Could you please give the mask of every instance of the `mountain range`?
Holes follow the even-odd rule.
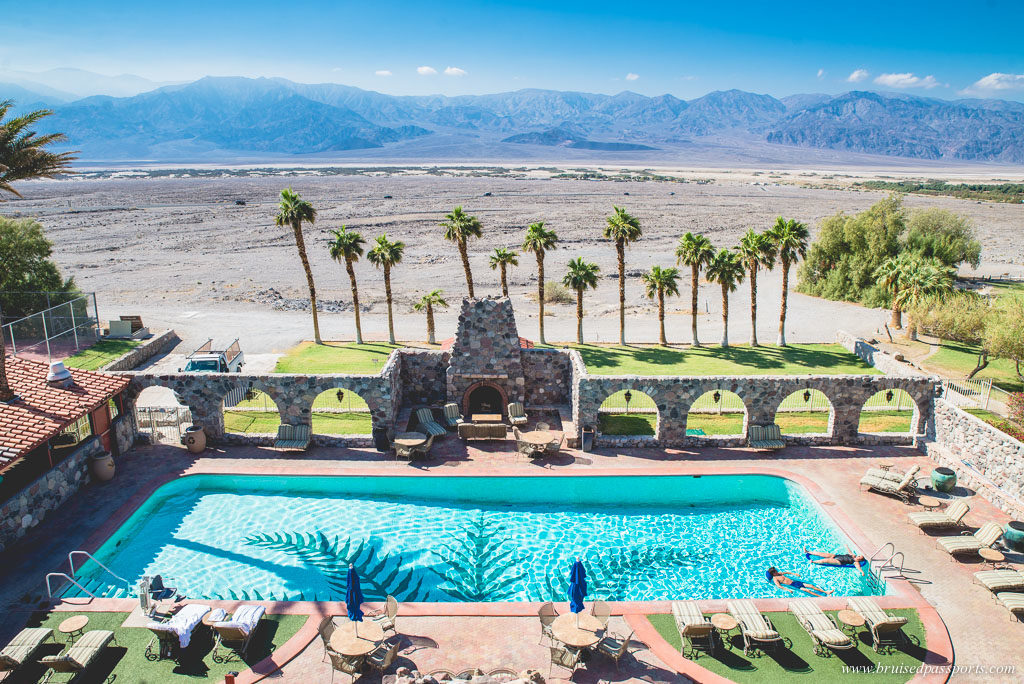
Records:
[[[529,89],[497,94],[461,96],[395,96],[338,84],[303,84],[276,78],[207,77],[191,83],[166,86],[128,97],[92,96],[63,103],[51,93],[35,92],[25,85],[0,83],[0,99],[14,98],[21,109],[47,105],[56,112],[39,126],[43,132],[62,131],[83,160],[219,161],[304,156],[312,160],[366,158],[504,159],[553,158],[562,154],[614,160],[684,160],[696,149],[729,150],[732,158],[797,159],[815,149],[837,160],[867,155],[959,162],[1024,163],[1024,104],[1009,101],[964,99],[955,101],[856,90],[838,95],[800,94],[781,98],[735,90],[713,92],[689,101],[666,95],[652,97],[626,91],[613,95]]]

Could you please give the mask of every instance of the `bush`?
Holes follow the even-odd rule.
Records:
[[[544,296],[545,303],[562,304],[570,304],[575,302],[575,298],[573,292],[560,283],[553,281],[545,281]]]
[[[1009,395],[1007,402],[1007,407],[1010,420],[1019,424],[1024,424],[1024,392],[1014,392]]]

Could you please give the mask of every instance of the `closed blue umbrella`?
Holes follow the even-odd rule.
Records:
[[[347,574],[347,586],[346,599],[347,612],[349,620],[357,623],[362,621],[363,617],[363,613],[360,608],[363,601],[363,595],[361,591],[359,577],[353,566],[350,564]]]
[[[573,564],[571,568],[569,580],[569,605],[571,612],[577,614],[577,625],[578,623],[578,614],[584,610],[584,600],[587,594],[586,572],[580,560],[576,560]]]

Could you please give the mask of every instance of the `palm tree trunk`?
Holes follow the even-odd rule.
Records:
[[[500,277],[503,296],[507,298],[509,297],[508,291],[506,267],[506,263],[500,263]]]
[[[667,341],[665,331],[665,324],[664,289],[659,287],[658,291],[659,321],[659,344],[662,346],[667,346]]]
[[[474,291],[473,282],[466,243],[461,240],[458,244],[459,253],[463,264],[467,286],[469,298],[474,298]]]
[[[427,324],[428,344],[436,344],[435,337],[435,326],[432,305],[428,300],[426,308]]]
[[[892,312],[890,326],[894,329],[902,329],[902,310],[898,304],[894,302],[892,308]]]
[[[361,332],[361,327],[359,303],[357,283],[352,260],[350,258],[346,258],[345,262],[351,285],[355,324],[356,334],[356,340],[357,344],[363,344]]]
[[[699,265],[693,264],[691,267],[691,314],[692,336],[692,345],[696,347],[700,345],[698,338],[697,316],[699,275]]]
[[[728,333],[728,320],[729,312],[728,289],[725,283],[722,283],[722,310],[723,330],[721,347],[725,348],[729,348]]]
[[[297,248],[299,253],[300,260],[304,269],[307,281],[311,305],[315,343],[318,344],[323,344],[319,330],[317,304],[315,286],[313,276],[306,252],[302,230],[301,222],[296,221],[292,225]]]
[[[6,373],[6,348],[2,325],[0,325],[0,402],[6,402],[12,400],[15,396],[13,392],[10,388]],[[2,324],[2,316],[0,316],[0,324]]]
[[[621,240],[616,242],[618,270],[619,302],[620,306],[620,345],[626,346],[625,333],[625,319],[624,315],[625,301],[625,273],[624,244]]]
[[[546,344],[544,332],[544,259],[543,252],[538,251],[536,256],[538,273],[538,290],[539,316],[539,343]]]
[[[757,268],[753,266],[750,270],[751,321],[751,328],[750,343],[751,347],[758,347],[757,332],[756,328],[757,326]]]
[[[583,345],[583,318],[584,314],[583,303],[583,289],[580,287],[577,291],[577,338],[578,344]]]
[[[390,278],[390,266],[386,265],[384,267],[384,276],[388,318],[389,339],[389,343],[393,345],[395,344],[395,340],[392,307],[392,294]]]
[[[779,346],[786,346],[785,329],[785,325],[788,303],[788,285],[790,265],[788,259],[782,258],[782,289],[779,326],[778,343]]]

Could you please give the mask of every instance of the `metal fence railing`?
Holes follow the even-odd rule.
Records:
[[[698,397],[687,412],[694,413],[743,413],[745,409],[740,397],[734,393],[726,391],[710,391]],[[627,389],[610,395],[602,404],[599,410],[606,413],[620,413],[628,411],[638,413],[655,413],[657,408],[652,398],[641,391],[630,391],[629,403],[626,399]],[[795,392],[784,399],[779,406],[779,411],[794,412],[831,412],[831,404],[826,395],[818,390],[811,389],[804,392]],[[879,391],[865,402],[863,410],[874,411],[892,410],[901,411],[912,411],[915,406],[909,394],[903,390]]]
[[[988,409],[993,387],[991,379],[942,379],[944,399],[955,406],[962,408],[971,408]]]
[[[176,406],[174,407],[136,407],[136,416],[139,432],[150,434],[150,443],[179,443],[182,433],[192,422],[192,416],[188,407]]]
[[[62,358],[95,344],[99,336],[98,316],[95,293],[86,293],[24,317],[3,324],[3,334],[6,351],[16,355],[28,355],[51,360],[55,357]]]
[[[345,390],[329,390],[322,393],[315,398],[312,404],[313,412],[329,413],[368,412],[369,408],[364,400],[353,392]],[[269,395],[259,390],[239,388],[228,393],[224,399],[224,407],[242,411],[278,412],[278,408]]]

